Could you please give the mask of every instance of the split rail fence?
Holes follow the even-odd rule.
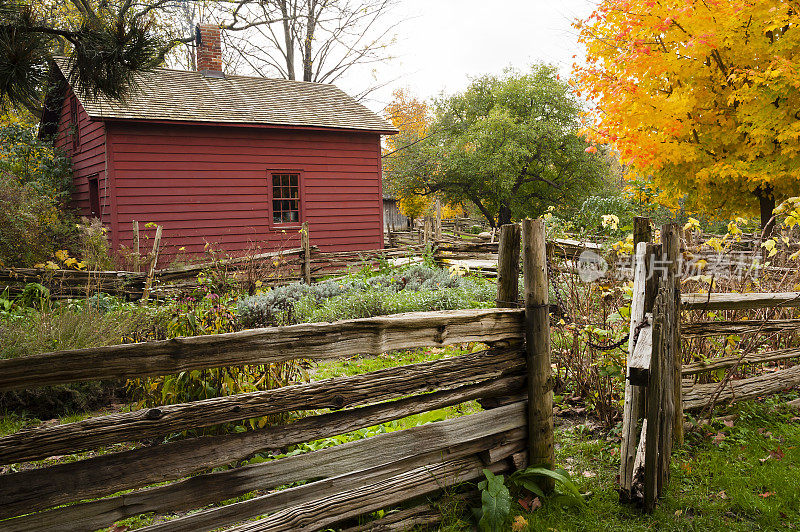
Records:
[[[444,359],[268,390],[100,416],[61,425],[32,427],[0,438],[0,465],[8,466],[0,477],[0,529],[9,531],[94,530],[140,514],[171,515],[176,518],[147,526],[141,530],[201,531],[233,526],[236,531],[319,530],[378,509],[390,507],[482,476],[485,468],[499,474],[532,463],[553,467],[553,425],[547,283],[543,222],[524,222],[525,309],[493,309],[414,313],[329,323],[307,324],[45,354],[0,361],[0,391],[93,380],[135,378],[232,365],[269,365],[293,359],[320,361],[354,354],[377,355],[399,349],[480,342],[489,349]],[[421,413],[484,398],[492,410],[383,434],[321,450],[242,466],[253,455],[349,432]],[[285,412],[309,412],[294,423],[222,435],[164,440],[167,435]],[[384,518],[400,526],[437,520],[425,503]],[[53,458],[87,452],[81,459],[53,464]],[[516,256],[504,261],[517,267],[512,290],[517,290],[519,243]],[[221,507],[217,503],[256,491],[256,495]]]
[[[665,225],[661,231],[661,244],[650,244],[651,230],[647,218],[636,218],[634,230],[635,252],[633,289],[620,465],[620,495],[623,500],[638,501],[650,512],[667,487],[672,447],[683,443],[684,410],[711,412],[715,404],[732,402],[777,393],[800,385],[800,365],[768,372],[750,378],[732,379],[730,371],[746,365],[781,361],[800,357],[800,348],[788,348],[758,353],[747,352],[683,365],[682,341],[686,338],[736,334],[793,331],[800,323],[798,319],[708,321],[682,322],[682,317],[693,311],[719,311],[800,307],[800,293],[749,293],[681,294],[678,268],[681,251],[678,227],[674,224]],[[693,384],[691,378],[700,373],[721,369],[728,370],[720,382]]]
[[[198,286],[198,275],[216,268],[224,271],[230,280],[259,282],[262,286],[275,286],[298,281],[312,282],[319,277],[344,274],[358,268],[375,266],[382,260],[403,260],[418,254],[423,250],[422,246],[407,246],[382,250],[333,252],[322,252],[304,238],[302,247],[222,260],[213,263],[197,264],[157,270],[153,268],[151,272],[113,271],[52,270],[28,268],[0,269],[0,295],[6,290],[11,297],[20,294],[28,283],[39,283],[46,287],[54,299],[80,298],[101,292],[136,300],[151,295],[165,295],[184,290],[190,290]]]

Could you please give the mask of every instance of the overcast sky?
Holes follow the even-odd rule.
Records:
[[[597,3],[589,0],[403,0],[396,16],[405,20],[397,30],[397,41],[393,49],[394,60],[374,73],[362,70],[352,73],[338,84],[349,93],[359,93],[367,84],[398,78],[384,89],[374,92],[365,104],[379,113],[389,100],[393,89],[403,86],[421,98],[432,98],[440,94],[461,91],[468,85],[470,78],[489,73],[500,73],[507,65],[523,70],[534,61],[555,63],[565,76],[569,73],[573,55],[582,53],[576,42],[576,32],[570,25],[576,17],[585,18]]]

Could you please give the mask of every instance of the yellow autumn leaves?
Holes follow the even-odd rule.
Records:
[[[722,0],[712,3],[681,0],[605,0],[586,21],[577,24],[581,41],[587,48],[586,60],[574,67],[573,86],[595,104],[587,119],[587,133],[594,142],[614,144],[633,176],[647,177],[670,200],[686,195],[686,206],[694,211],[726,217],[753,214],[760,208],[756,193],[771,191],[779,199],[800,194],[800,167],[795,163],[800,152],[800,122],[795,114],[800,105],[800,15],[794,3],[777,0]]]
[[[85,262],[70,256],[68,251],[63,249],[55,252],[54,255],[54,260],[49,260],[43,263],[34,264],[34,268],[54,270],[63,269],[85,270],[87,266]]]

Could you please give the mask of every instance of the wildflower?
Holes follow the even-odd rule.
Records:
[[[609,228],[613,230],[618,230],[620,219],[615,215],[611,214],[602,215],[602,228]]]

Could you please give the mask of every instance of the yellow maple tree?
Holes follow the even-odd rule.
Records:
[[[782,0],[604,0],[587,19],[576,24],[587,53],[585,63],[573,66],[575,87],[595,104],[587,117],[588,131],[593,141],[615,144],[632,173],[647,177],[671,202],[683,197],[690,209],[721,216],[761,213],[762,227],[766,227],[777,200],[800,194],[800,23],[798,2]]]
[[[399,130],[398,134],[386,137],[383,164],[383,172],[389,182],[390,189],[397,191],[399,209],[404,215],[414,219],[426,214],[431,208],[434,200],[432,197],[415,194],[407,188],[400,185],[397,181],[404,173],[401,166],[408,163],[405,159],[391,156],[425,138],[431,119],[430,109],[427,103],[413,96],[405,89],[397,89],[392,94],[393,98],[391,103],[385,108],[384,115],[387,120]]]

